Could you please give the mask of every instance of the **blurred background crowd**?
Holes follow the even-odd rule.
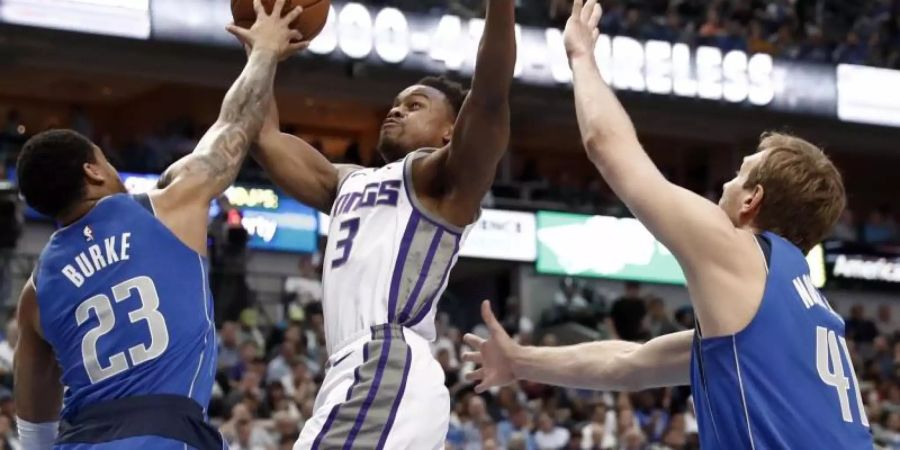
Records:
[[[477,315],[479,300],[490,298],[505,329],[524,345],[556,346],[609,338],[641,341],[694,326],[684,285],[655,283],[645,277],[602,277],[542,271],[533,256],[528,260],[462,258],[441,301],[433,350],[453,400],[448,450],[678,450],[697,449],[697,428],[689,388],[676,388],[633,393],[592,392],[521,382],[478,395],[464,377],[473,367],[461,360],[464,333],[487,334]],[[242,52],[194,43],[152,42],[10,26],[0,14],[0,283],[0,323],[6,323],[0,342],[0,449],[20,449],[15,430],[15,406],[11,398],[16,296],[54,225],[27,212],[18,198],[11,170],[21,144],[38,131],[68,126],[94,139],[121,172],[156,174],[190,151],[216,115],[224,90],[240,66]],[[646,149],[669,179],[715,202],[743,156],[754,149],[762,129],[787,129],[824,145],[845,176],[850,205],[824,245],[826,261],[817,263],[829,275],[822,291],[845,318],[848,337],[875,441],[889,449],[900,449],[900,222],[899,127],[854,124],[840,118],[745,105],[624,91],[620,96],[633,116]],[[251,232],[242,221],[243,210],[223,198],[216,202],[209,224],[212,287],[216,303],[218,369],[210,416],[234,450],[289,450],[313,407],[325,368],[321,275],[323,236],[308,251],[278,252],[250,248]],[[777,62],[812,63],[830,70],[842,63],[900,69],[900,0],[604,0],[603,33],[774,55]],[[511,212],[551,211],[555,213],[627,217],[631,214],[585,160],[571,108],[571,94],[562,88],[540,88],[519,83],[513,91],[512,143],[484,207]],[[304,138],[332,161],[379,165],[373,146],[392,95],[422,74],[368,62],[303,58],[286,63],[278,78],[282,129]],[[484,0],[367,0],[371,6],[395,6],[402,11],[480,17]],[[525,25],[562,27],[569,12],[569,0],[517,0],[518,21]],[[250,159],[240,174],[239,183],[271,189],[271,181]],[[481,223],[479,227],[517,237],[527,231],[521,221]],[[853,257],[853,276],[836,276],[834,253]],[[885,99],[897,94],[896,84],[874,87]],[[774,100],[792,104],[797,98],[778,91]],[[814,84],[810,88],[819,97],[831,92]]]

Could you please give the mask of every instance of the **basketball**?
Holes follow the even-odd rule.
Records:
[[[292,28],[301,32],[304,40],[311,40],[320,33],[326,24],[330,6],[330,0],[286,0],[283,15],[295,7],[300,6],[304,8],[302,14],[291,24]],[[231,0],[231,8],[235,24],[244,28],[250,28],[256,20],[256,15],[253,4],[253,0]],[[271,13],[275,0],[261,0],[266,12]]]

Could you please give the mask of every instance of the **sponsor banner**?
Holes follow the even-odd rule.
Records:
[[[147,39],[151,36],[150,0],[0,0],[0,22],[87,33],[143,39]]]
[[[603,77],[616,89],[671,96],[763,106],[775,103],[779,109],[804,108],[795,101],[778,101],[775,94],[782,93],[802,102],[805,97],[799,92],[813,92],[815,96],[830,95],[833,110],[833,86],[817,84],[815,90],[802,83],[792,83],[797,66],[780,66],[768,54],[750,54],[740,51],[723,51],[714,47],[692,48],[686,44],[657,41],[640,42],[630,37],[601,35],[595,51]],[[357,60],[404,69],[437,73],[456,72],[462,75],[471,75],[484,25],[484,19],[464,19],[452,15],[434,16],[405,12],[389,7],[381,8],[353,2],[333,2],[325,29],[313,42],[308,52],[337,60]],[[223,29],[232,20],[228,3],[202,0],[154,0],[152,9],[153,39],[238,46],[237,41]],[[551,86],[571,84],[572,76],[565,53],[561,29],[518,26],[517,30],[518,52],[516,78],[526,83]]]
[[[837,253],[830,255],[828,259],[832,263],[830,274],[835,278],[895,284],[900,284],[900,256],[887,256]]]
[[[685,278],[679,265],[672,254],[636,219],[601,216],[591,216],[542,211],[537,214],[537,226],[538,251],[537,268],[539,273],[562,275],[595,277],[672,284],[685,284]]]
[[[461,256],[468,257],[527,262],[533,262],[537,258],[536,229],[536,222],[534,213],[519,212],[485,209],[468,236],[460,252]]]
[[[842,64],[837,67],[837,113],[840,120],[855,122],[900,127],[900,89],[895,88],[900,85],[900,71],[864,66]]]
[[[537,263],[538,272],[547,274],[594,277],[674,284],[685,284],[684,275],[675,257],[636,219],[601,216],[593,216],[541,211],[537,217],[538,258]],[[818,288],[823,287],[827,281],[823,247],[819,244],[807,256],[812,284]]]

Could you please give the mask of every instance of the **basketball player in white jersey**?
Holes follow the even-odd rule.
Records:
[[[280,187],[302,202],[331,215],[331,226],[324,261],[324,313],[329,362],[324,382],[316,400],[315,411],[302,430],[296,449],[443,449],[449,419],[450,401],[442,370],[431,354],[428,343],[436,338],[434,320],[436,306],[470,225],[478,218],[482,199],[490,187],[509,138],[509,94],[516,58],[514,0],[487,0],[487,15],[470,92],[466,93],[459,85],[440,78],[427,78],[399,93],[381,129],[378,151],[388,164],[380,169],[331,164],[310,145],[278,130],[278,112],[274,107],[261,136],[255,157]]]

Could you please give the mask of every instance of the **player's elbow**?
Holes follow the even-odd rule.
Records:
[[[615,356],[609,361],[610,373],[609,379],[612,385],[611,390],[622,392],[634,392],[644,390],[650,387],[648,381],[645,376],[645,371],[637,359],[638,356],[636,351],[630,351]]]

